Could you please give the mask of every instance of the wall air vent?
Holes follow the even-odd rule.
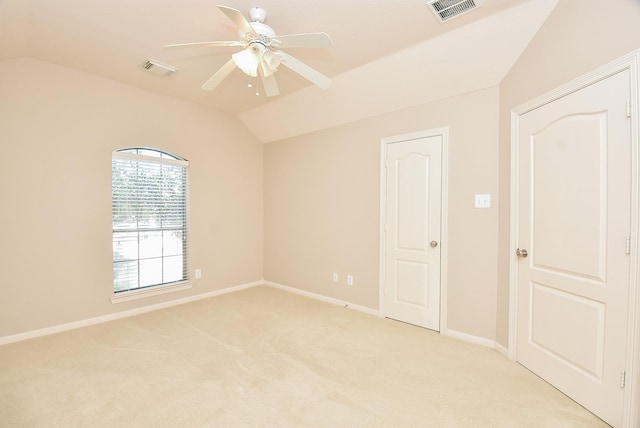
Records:
[[[443,22],[466,13],[477,8],[480,5],[478,0],[431,0],[427,3],[432,9],[434,13],[441,22]]]
[[[178,69],[176,68],[152,59],[147,59],[147,61],[141,64],[141,68],[154,74],[165,77],[168,77],[177,71]]]

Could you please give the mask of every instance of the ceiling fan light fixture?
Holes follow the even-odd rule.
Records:
[[[257,77],[257,72],[258,66],[262,59],[263,51],[258,47],[253,45],[248,48],[234,54],[232,56],[233,61],[236,65],[239,68],[246,74],[252,77]]]
[[[282,60],[280,56],[268,50],[264,54],[262,63],[265,76],[273,75],[278,68]]]
[[[186,43],[166,45],[165,47],[194,46],[244,46],[243,50],[233,54],[229,60],[221,67],[200,87],[204,90],[212,91],[237,68],[241,69],[243,73],[255,78],[259,76],[266,96],[271,97],[279,95],[279,89],[274,75],[281,63],[286,67],[322,89],[327,89],[331,83],[330,79],[311,67],[283,51],[275,49],[288,48],[329,48],[333,46],[330,37],[325,33],[305,33],[277,36],[274,30],[264,23],[266,12],[260,8],[254,8],[250,10],[250,23],[239,10],[218,4],[218,9],[233,23],[238,30],[238,41],[215,41]]]

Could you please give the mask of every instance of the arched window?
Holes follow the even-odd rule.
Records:
[[[145,288],[180,284],[189,280],[188,258],[188,161],[177,156],[156,149],[135,147],[123,149],[112,152],[112,225],[113,247],[113,286],[114,294]]]

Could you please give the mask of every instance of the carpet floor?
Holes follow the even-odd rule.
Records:
[[[520,365],[489,349],[442,336],[434,332],[263,286],[242,291],[36,339],[0,346],[0,426],[7,427],[596,427],[607,425]]]

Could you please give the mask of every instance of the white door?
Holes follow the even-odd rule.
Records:
[[[622,424],[624,396],[622,384],[625,368],[630,278],[629,238],[631,231],[631,128],[627,110],[630,91],[630,72],[626,70],[522,115],[519,120],[518,137],[518,239],[519,253],[517,287],[517,360],[610,424],[618,426]]]
[[[442,165],[442,135],[427,137],[387,144],[386,169],[386,202],[385,275],[381,304],[383,314],[387,317],[439,331],[440,305],[440,257]]]

